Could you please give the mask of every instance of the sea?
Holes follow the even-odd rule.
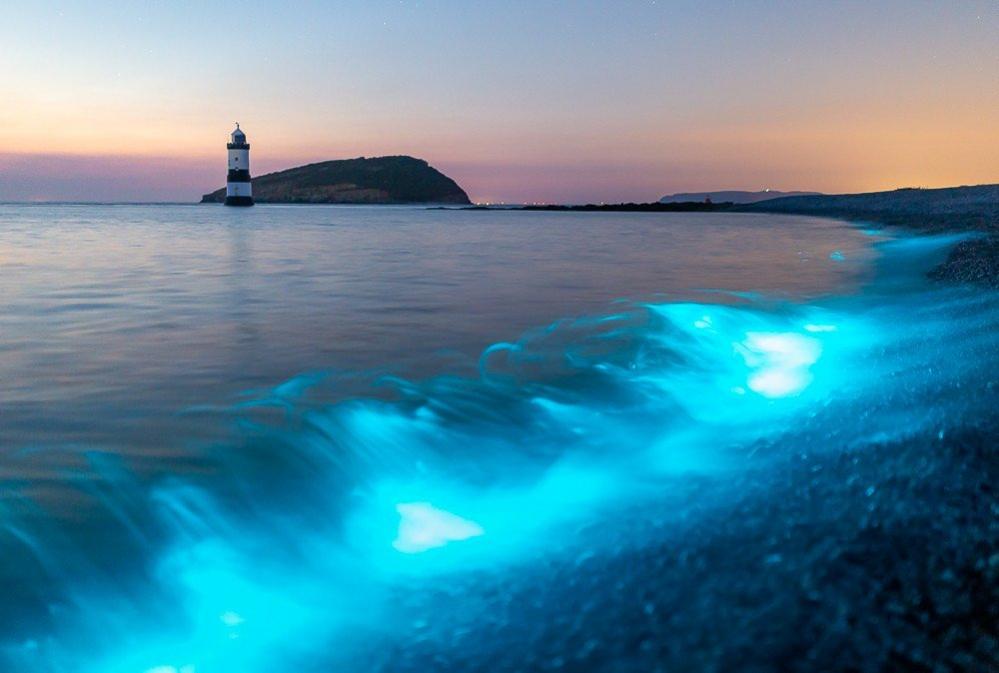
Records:
[[[994,438],[999,347],[999,302],[993,292],[927,281],[926,274],[963,235],[923,236],[830,219],[769,214],[554,212],[389,206],[288,206],[6,204],[0,215],[0,669],[33,673],[280,673],[286,671],[797,670],[785,663],[836,652],[858,632],[841,621],[862,607],[859,595],[837,613],[825,604],[829,563],[867,531],[913,526],[912,513],[955,495],[912,490],[937,468],[936,453],[953,436]],[[855,654],[862,662],[882,651],[876,644]]]

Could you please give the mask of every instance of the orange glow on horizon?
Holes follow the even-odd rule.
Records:
[[[670,191],[763,188],[848,192],[999,182],[999,89],[995,78],[999,13],[974,2],[959,6],[857,6],[847,13],[819,5],[671,9],[649,6],[611,13],[552,7],[534,9],[579,27],[559,33],[556,21],[523,23],[510,8],[463,9],[442,15],[429,8],[392,8],[409,18],[393,30],[381,9],[364,6],[320,30],[278,20],[265,7],[250,5],[245,36],[218,32],[227,15],[224,7],[204,8],[212,18],[192,27],[183,8],[91,7],[59,10],[21,6],[0,29],[12,56],[0,75],[0,167],[33,157],[63,156],[98,162],[118,156],[135,162],[219,165],[234,118],[245,123],[256,173],[327,159],[402,154],[420,156],[456,179],[473,198],[502,202],[652,200]],[[246,63],[229,78],[218,65],[247,39]]]

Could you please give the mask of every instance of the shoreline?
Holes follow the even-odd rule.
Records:
[[[699,202],[591,204],[575,205],[558,204],[511,207],[471,206],[461,210],[510,210],[544,212],[635,212],[639,213],[700,212],[719,212],[757,214],[798,215],[830,218],[879,229],[893,227],[919,234],[978,233],[977,237],[960,242],[949,251],[946,260],[928,272],[927,276],[936,281],[968,283],[999,290],[999,183],[936,189],[905,189],[860,194],[789,196],[748,204]]]

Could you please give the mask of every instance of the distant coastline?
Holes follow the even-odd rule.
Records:
[[[658,200],[662,203],[707,202],[731,203],[736,204],[747,204],[789,196],[810,196],[821,195],[820,192],[795,191],[785,192],[768,189],[754,192],[738,190],[722,190],[707,192],[690,192],[667,195]]]
[[[999,289],[999,183],[934,189],[906,188],[889,191],[833,195],[814,194],[786,196],[747,204],[702,202],[668,202],[568,205],[527,205],[511,208],[515,210],[566,212],[731,212],[809,215],[863,222],[876,227],[893,226],[927,233],[952,232],[978,232],[983,235],[956,245],[944,263],[929,274],[936,279],[976,283]],[[501,209],[489,206],[473,206],[467,209],[495,210]]]
[[[936,189],[905,188],[891,191],[856,194],[788,197],[765,201],[739,208],[742,211],[814,215],[839,218],[882,226],[894,226],[925,232],[963,231],[980,232],[982,236],[958,244],[950,253],[946,261],[930,273],[932,278],[976,283],[999,289],[999,183]]]
[[[730,203],[721,203],[717,204],[700,202],[664,203],[657,202],[649,203],[632,203],[571,205],[549,204],[540,205],[536,204],[519,206],[513,209],[531,211],[563,211],[586,212],[711,212],[725,210],[731,210],[734,204]],[[490,209],[490,206],[475,206],[471,209]]]
[[[934,189],[906,188],[889,191],[831,195],[791,196],[758,202],[740,207],[741,211],[804,214],[830,216],[853,220],[860,220],[888,226],[901,226],[930,231],[955,230],[976,230],[993,232],[999,229],[999,183]]]

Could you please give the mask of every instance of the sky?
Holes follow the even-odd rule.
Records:
[[[457,180],[476,202],[576,202],[651,201],[671,192],[760,188],[847,192],[999,182],[999,4],[996,0],[823,2],[616,0],[263,1],[5,1],[0,9],[0,200],[191,201],[225,184],[225,140],[237,120],[249,136],[253,175],[315,161],[392,154],[417,155]]]

